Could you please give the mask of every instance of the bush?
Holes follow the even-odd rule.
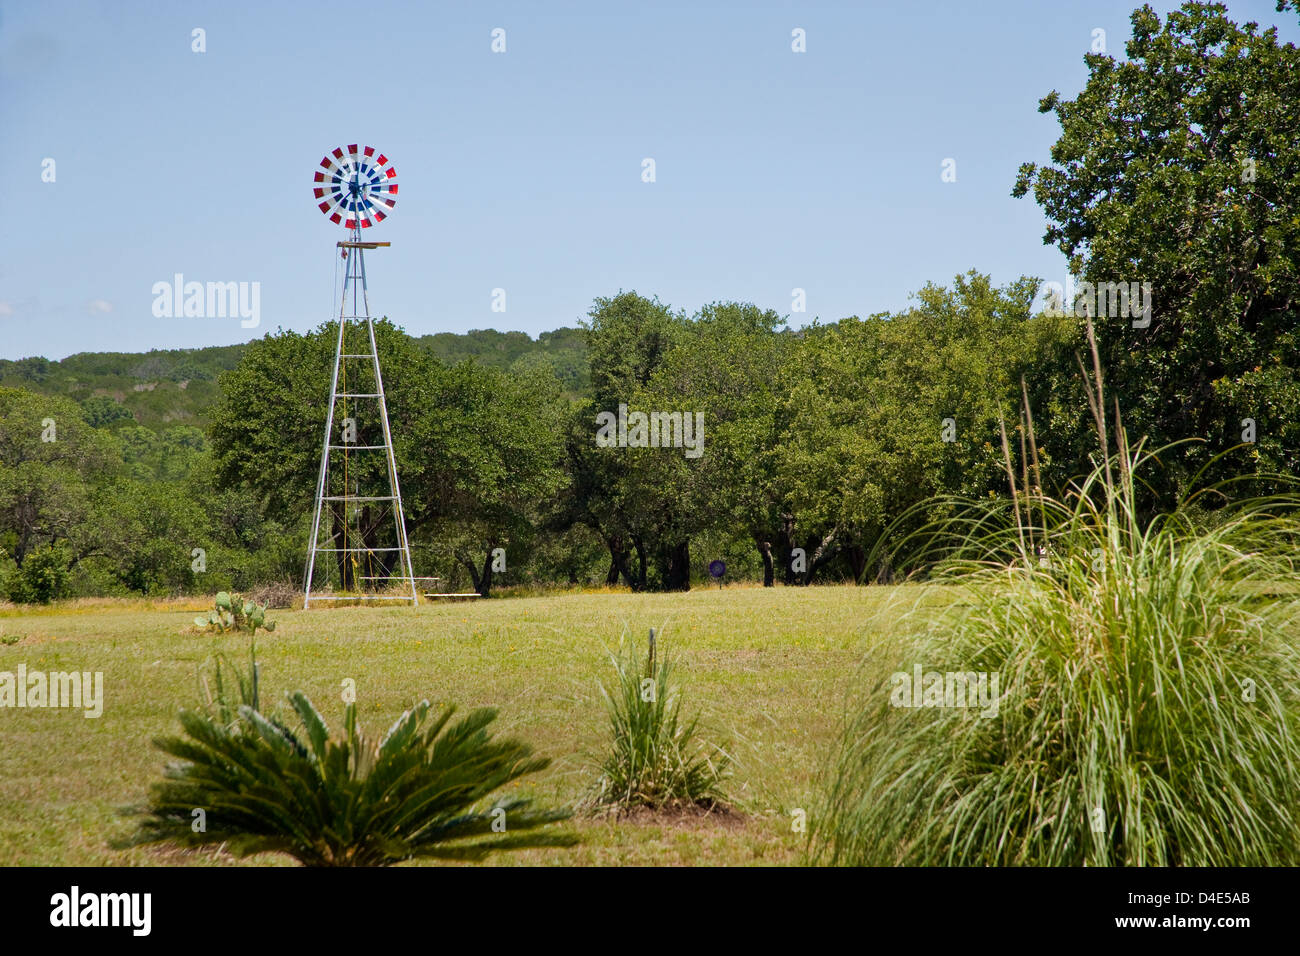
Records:
[[[47,604],[65,595],[68,577],[68,557],[61,547],[47,545],[29,553],[20,567],[15,567],[9,574],[6,585],[9,598],[16,603],[33,604]]]
[[[258,669],[254,658],[249,673],[238,673],[229,693],[218,664],[218,698],[204,711],[183,711],[180,717],[186,736],[155,739],[155,746],[181,763],[168,767],[166,780],[153,786],[148,805],[128,812],[145,816],[136,832],[115,845],[124,847],[165,841],[188,847],[222,845],[238,856],[282,851],[308,866],[383,866],[418,857],[477,861],[493,851],[575,844],[573,835],[539,830],[570,815],[562,810],[532,810],[527,799],[499,796],[488,806],[480,805],[495,791],[550,764],[518,740],[493,740],[487,729],[497,712],[481,708],[452,724],[453,707],[447,706],[431,718],[428,700],[401,715],[380,740],[369,739],[358,725],[355,702],[345,706],[343,738],[333,739],[323,719],[302,691],[288,695],[300,729],[261,713]],[[203,810],[203,827],[196,829],[197,810]]]
[[[133,419],[132,413],[120,403],[107,396],[93,396],[80,402],[86,422],[93,427],[100,428],[110,426],[116,422]]]
[[[666,655],[657,655],[655,637],[652,630],[644,666],[639,663],[635,641],[621,641],[619,651],[609,655],[617,673],[617,683],[612,691],[600,686],[608,707],[612,750],[601,765],[601,776],[594,792],[587,799],[588,806],[606,806],[622,809],[638,806],[662,807],[673,804],[716,805],[724,801],[720,786],[730,767],[730,756],[720,747],[703,743],[697,733],[698,718],[683,720],[681,692],[672,677],[676,664]]]
[[[999,532],[973,532],[938,581],[956,588],[957,603],[928,622],[891,663],[906,675],[918,662],[925,670],[986,673],[1001,678],[995,717],[961,709],[896,707],[882,661],[865,703],[851,718],[829,772],[824,800],[813,818],[809,852],[814,861],[855,865],[1294,865],[1300,862],[1300,720],[1295,548],[1300,532],[1290,500],[1247,503],[1205,530],[1180,510],[1143,524],[1136,511],[1135,474],[1154,457],[1129,449],[1121,427],[1119,452],[1062,502],[1013,488],[1015,518]],[[991,505],[975,512],[975,524],[987,528],[994,517]]]
[[[249,594],[249,599],[269,609],[283,609],[292,608],[302,594],[294,585],[285,582],[273,581],[253,588]]]

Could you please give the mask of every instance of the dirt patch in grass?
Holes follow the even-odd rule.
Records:
[[[704,805],[684,802],[678,802],[659,807],[642,806],[601,811],[592,815],[598,819],[623,825],[644,826],[660,826],[675,829],[697,830],[702,828],[719,827],[726,829],[740,829],[746,827],[750,817],[733,807],[721,804]]]

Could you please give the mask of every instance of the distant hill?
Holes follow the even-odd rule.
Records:
[[[236,366],[247,345],[232,345],[197,349],[155,350],[145,353],[77,353],[57,362],[34,356],[14,361],[0,360],[0,385],[69,397],[83,405],[92,424],[104,425],[131,418],[141,425],[156,429],[178,424],[205,426],[207,412],[220,395],[215,381],[221,372]]]
[[[218,375],[238,364],[247,344],[192,349],[154,350],[144,353],[77,353],[57,362],[40,357],[0,361],[0,386],[21,387],[32,391],[69,397],[81,404],[92,424],[109,425],[133,419],[136,423],[157,430],[180,424],[206,427],[208,411],[219,399]],[[563,328],[531,338],[526,333],[476,329],[464,334],[444,333],[419,337],[414,340],[444,363],[453,364],[468,358],[503,369],[546,363],[570,392],[584,391],[588,383],[585,344],[579,329]]]
[[[415,340],[445,364],[454,364],[471,357],[482,364],[508,369],[518,365],[549,364],[564,387],[572,392],[585,391],[589,383],[585,340],[580,329],[565,327],[549,332],[540,333],[535,341],[525,333],[515,331],[475,330],[463,334],[441,333],[419,337]]]

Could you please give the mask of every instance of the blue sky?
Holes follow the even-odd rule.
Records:
[[[246,341],[280,326],[304,331],[332,318],[339,228],[315,209],[310,177],[327,150],[352,143],[373,144],[393,159],[401,185],[396,212],[367,237],[394,244],[367,257],[373,308],[416,334],[490,327],[536,333],[579,321],[595,297],[633,289],[690,312],[713,300],[751,301],[789,315],[793,324],[901,308],[922,285],[975,267],[1002,284],[1024,273],[1063,282],[1065,259],[1040,241],[1045,223],[1035,203],[1008,195],[1021,161],[1045,161],[1059,127],[1035,105],[1051,88],[1073,96],[1087,78],[1082,58],[1101,27],[1110,53],[1121,54],[1135,0],[882,3],[169,3],[20,1],[0,4],[0,200],[8,214],[0,266],[0,357],[177,348]],[[178,273],[190,282],[260,282],[260,328],[244,329],[238,318],[155,318],[153,285]],[[1273,0],[1228,3],[1232,18],[1279,24],[1283,39],[1297,40],[1296,16],[1275,13]],[[794,288],[806,289],[807,313],[790,313]],[[956,159],[957,182],[941,182],[943,159]],[[805,30],[807,53],[791,52],[793,29]],[[505,29],[506,53],[492,53],[492,30]],[[654,158],[656,182],[642,182],[642,160]],[[193,29],[205,30],[206,53],[192,52]],[[46,158],[55,160],[55,182],[41,181]],[[506,312],[491,311],[497,288],[505,290]]]

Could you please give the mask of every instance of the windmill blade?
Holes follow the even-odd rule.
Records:
[[[394,210],[398,188],[395,168],[387,156],[370,146],[350,144],[334,148],[323,157],[313,176],[312,196],[324,216],[350,230],[367,229],[383,221]]]

